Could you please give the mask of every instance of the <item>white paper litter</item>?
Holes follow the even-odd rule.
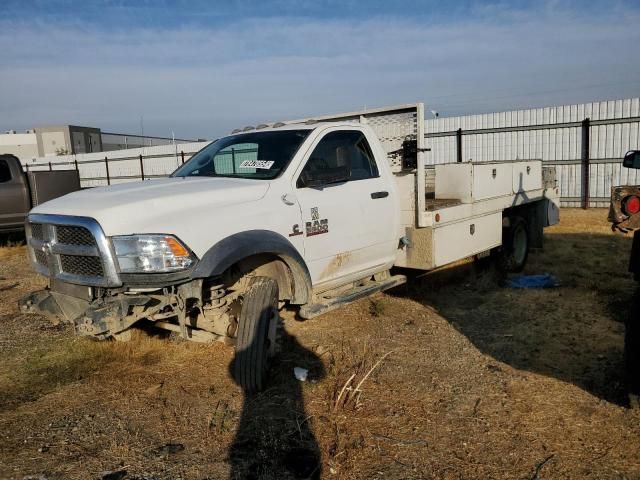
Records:
[[[294,370],[294,375],[296,379],[303,382],[307,380],[308,374],[308,370],[300,367],[295,367]]]

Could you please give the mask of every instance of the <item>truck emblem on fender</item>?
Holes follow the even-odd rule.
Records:
[[[289,235],[289,237],[297,236],[299,235],[303,235],[303,232],[301,231],[300,230],[299,224],[294,224],[292,227],[292,231]]]
[[[324,219],[320,220],[320,217],[318,207],[311,207],[311,217],[312,221],[305,224],[306,233],[307,237],[321,234],[328,233],[328,219]]]
[[[324,233],[329,233],[329,220],[325,218],[320,221],[320,212],[318,211],[318,207],[311,207],[311,221],[305,224],[305,229],[307,232],[307,237],[311,237],[315,235],[321,235]]]
[[[315,220],[312,222],[306,222],[306,233],[307,237],[317,235],[324,234],[329,232],[328,223],[328,219],[323,219],[321,220]]]

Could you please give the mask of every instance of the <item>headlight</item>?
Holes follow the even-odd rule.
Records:
[[[112,240],[121,273],[154,273],[171,272],[186,269],[193,263],[193,258],[187,248],[175,237],[168,235],[134,235],[130,236],[114,236]]]

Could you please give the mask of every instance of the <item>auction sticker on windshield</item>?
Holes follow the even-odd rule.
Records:
[[[271,168],[275,162],[274,161],[256,160],[245,160],[240,164],[240,168],[248,168],[267,169]]]

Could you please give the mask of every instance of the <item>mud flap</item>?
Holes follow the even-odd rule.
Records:
[[[549,226],[558,224],[560,221],[560,212],[559,201],[553,199],[547,198],[547,206],[546,225],[543,226]]]

